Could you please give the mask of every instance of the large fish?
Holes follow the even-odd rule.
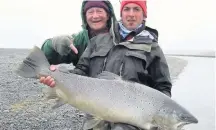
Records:
[[[23,77],[28,78],[39,78],[42,76],[46,76],[50,75],[55,79],[56,85],[54,88],[50,88],[52,93],[50,95],[59,99],[59,101],[70,104],[74,107],[88,114],[92,115],[92,119],[91,119],[84,125],[84,129],[89,129],[97,125],[103,120],[111,122],[117,122],[124,123],[132,125],[148,130],[154,127],[158,127],[165,130],[177,130],[188,124],[194,123],[198,123],[198,120],[189,112],[169,97],[162,93],[156,90],[141,84],[133,82],[125,81],[118,76],[109,72],[103,72],[99,74],[98,78],[94,78],[82,76],[70,73],[66,73],[59,70],[52,72],[49,69],[50,65],[47,60],[43,52],[39,48],[35,46],[30,53],[24,60],[20,65],[16,71],[17,74]]]

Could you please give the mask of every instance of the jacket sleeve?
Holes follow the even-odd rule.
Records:
[[[44,43],[42,45],[41,49],[44,53],[46,57],[50,64],[56,64],[61,61],[58,61],[59,58],[56,58],[61,56],[53,49],[51,43],[52,45],[52,40],[50,39],[46,39]]]
[[[71,62],[75,64],[78,62],[77,54],[73,53],[70,53],[70,54],[66,56],[62,56],[55,51],[52,46],[52,38],[48,38],[50,39],[46,39],[44,43],[42,45],[41,49],[44,53],[46,57],[50,64],[54,64],[67,63],[71,63]],[[79,44],[77,44],[75,45],[78,50],[78,52],[82,52],[82,50],[79,50],[80,46],[79,48]],[[74,39],[78,37],[76,34],[72,34],[72,36]],[[84,48],[83,46],[82,48]]]
[[[154,83],[154,85],[153,87],[158,90],[167,95],[170,97],[171,97],[171,90],[172,86],[169,70],[167,62],[163,53],[160,47],[158,45],[154,51],[155,55],[155,57],[152,62],[149,68],[148,67],[148,71],[151,76]]]

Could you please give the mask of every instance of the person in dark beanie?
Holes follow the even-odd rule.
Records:
[[[57,65],[63,63],[69,64],[71,63],[75,66],[77,63],[80,57],[89,43],[89,39],[101,33],[107,33],[109,30],[111,26],[111,19],[116,20],[116,19],[113,7],[109,0],[101,0],[92,1],[84,0],[82,4],[81,10],[82,26],[82,31],[76,34],[68,35],[56,36],[52,38],[46,39],[44,43],[42,45],[41,49],[45,54],[50,64],[55,65]]]
[[[96,78],[100,74],[104,71],[110,72],[120,76],[124,80],[135,82],[148,86],[161,92],[171,98],[171,91],[172,85],[170,76],[169,69],[166,59],[162,50],[158,42],[158,30],[151,28],[146,25],[147,11],[146,0],[122,0],[120,9],[121,17],[121,21],[113,21],[109,33],[104,34],[100,34],[96,36],[91,39],[89,44],[76,66],[72,71],[68,72],[77,74]],[[143,130],[132,124],[126,124],[122,122],[114,123],[106,121],[95,122],[95,117],[90,117],[85,121],[95,125],[90,129],[93,130]],[[148,122],[143,122],[145,129],[157,130],[159,128],[155,127],[153,128],[155,120],[153,116],[150,112],[148,117],[144,117],[143,115],[130,115],[130,113],[124,113],[129,115],[129,117],[134,118],[143,118],[150,121]],[[53,78],[49,76],[45,77],[41,77],[40,82],[45,84],[51,87],[55,87],[55,82]],[[116,111],[106,106],[107,111],[113,111],[117,113],[122,111]],[[105,116],[111,116],[107,112]],[[50,69],[54,71],[56,68],[53,70],[51,66]]]
[[[111,26],[112,21],[116,21],[116,18],[112,4],[107,0],[98,0],[94,1],[90,0],[83,0],[81,9],[82,27],[82,31],[81,31],[77,34],[68,35],[56,36],[52,38],[46,39],[41,48],[41,49],[44,53],[50,64],[58,66],[65,65],[69,68],[73,68],[74,67],[70,67],[72,63],[75,66],[86,48],[91,38],[95,37],[99,34],[108,33]],[[86,114],[86,116],[90,116],[88,115]]]
[[[109,6],[108,8],[107,4],[102,1],[87,1],[85,5],[84,6],[84,12],[83,12],[86,17],[84,19],[87,23],[87,29],[90,31],[89,34],[90,37],[96,36],[97,34],[104,33],[108,32],[110,27],[110,24],[107,24],[112,22],[107,20],[111,20],[109,15],[110,11]]]

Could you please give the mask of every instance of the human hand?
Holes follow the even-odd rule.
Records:
[[[50,76],[46,76],[48,77],[40,77],[40,83],[42,83],[46,85],[51,87],[55,87],[55,83],[54,79]],[[50,68],[51,71],[54,71],[58,69],[58,65],[51,65]]]
[[[63,35],[61,36],[56,36],[52,38],[52,48],[58,53],[63,56],[66,55],[68,55],[69,54],[71,50],[76,54],[78,54],[78,50],[77,49],[73,44],[73,38],[72,40],[71,36],[67,35]]]

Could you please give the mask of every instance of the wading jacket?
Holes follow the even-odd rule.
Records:
[[[105,34],[101,34],[91,39],[90,43],[87,47],[80,59],[76,67],[72,72],[77,74],[84,75],[92,77],[95,77],[103,71],[108,71],[116,74],[120,76],[125,80],[134,81],[148,86],[160,91],[165,94],[171,97],[171,87],[172,87],[168,65],[162,50],[158,44],[158,34],[157,30],[151,28],[146,26],[144,26],[136,32],[133,32],[128,36],[124,39],[120,36],[119,31],[119,27],[118,22],[115,22],[110,30],[110,32]]]

